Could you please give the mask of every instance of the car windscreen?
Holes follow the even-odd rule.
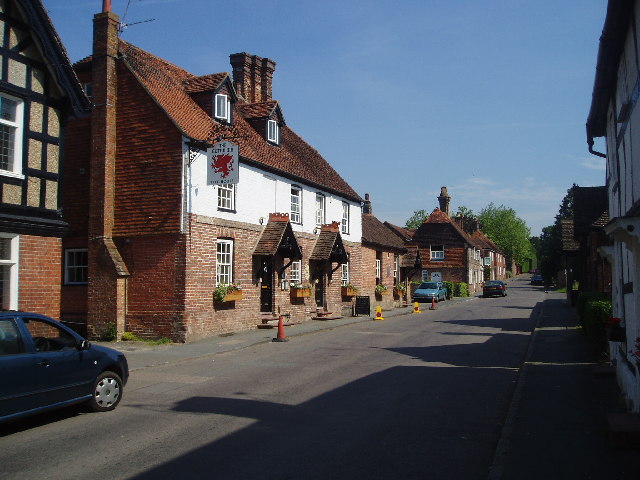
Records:
[[[502,285],[502,282],[498,281],[487,281],[486,283],[485,281],[485,286],[498,286]]]
[[[425,282],[421,284],[420,283],[419,289],[437,289],[438,287],[438,286],[436,282]]]

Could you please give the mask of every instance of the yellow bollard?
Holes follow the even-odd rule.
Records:
[[[384,320],[384,318],[382,316],[382,308],[381,306],[377,306],[376,309],[376,315],[374,319],[375,320]]]
[[[414,302],[414,308],[412,313],[421,313],[419,304],[418,302]]]

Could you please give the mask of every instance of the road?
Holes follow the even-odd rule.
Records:
[[[285,343],[269,343],[184,362],[133,371],[122,404],[113,412],[93,415],[74,408],[37,417],[6,426],[0,432],[0,479],[191,479],[432,479],[462,480],[487,478],[524,355],[538,314],[536,304],[544,299],[542,288],[529,286],[523,278],[511,283],[508,297],[441,303],[438,309],[379,321],[364,322],[302,336]]]

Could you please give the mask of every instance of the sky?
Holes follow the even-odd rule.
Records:
[[[591,101],[599,41],[606,12],[606,0],[296,0],[237,0],[229,2],[210,0],[112,0],[112,9],[126,26],[120,37],[197,75],[231,71],[228,55],[242,51],[276,61],[272,96],[280,102],[287,125],[318,150],[361,197],[369,192],[375,217],[402,226],[416,210],[433,211],[442,185],[448,188],[453,214],[461,205],[477,213],[491,203],[514,209],[535,235],[551,224],[570,185],[593,186],[605,184],[605,160],[588,153],[585,125]],[[101,11],[102,0],[42,0],[73,62],[91,54],[93,15]]]

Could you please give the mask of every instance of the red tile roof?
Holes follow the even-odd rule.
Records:
[[[362,202],[361,198],[351,187],[319,153],[287,126],[282,126],[280,133],[280,144],[276,146],[269,144],[261,134],[244,117],[253,118],[277,107],[277,102],[265,102],[261,104],[236,104],[239,115],[234,115],[234,126],[228,126],[217,122],[192,99],[188,93],[192,89],[209,87],[219,81],[224,81],[223,73],[198,77],[185,70],[128,43],[120,40],[119,50],[127,66],[160,107],[168,116],[185,137],[211,143],[215,138],[224,136],[229,140],[239,143],[241,160],[292,179],[339,195],[353,201]]]
[[[226,78],[230,78],[227,72],[212,74],[188,79],[183,81],[185,92],[190,93],[197,93],[217,89]]]

